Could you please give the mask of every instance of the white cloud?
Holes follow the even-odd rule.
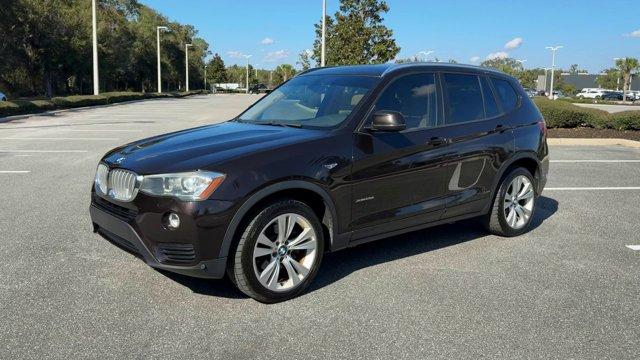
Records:
[[[274,44],[274,40],[268,37],[267,37],[262,40],[261,40],[260,44],[265,45],[269,45]]]
[[[510,55],[506,52],[502,51],[499,52],[491,53],[487,55],[486,59],[488,60],[495,59],[503,59],[508,57]]]
[[[521,46],[523,42],[523,39],[519,37],[517,37],[507,42],[504,46],[505,49],[509,49],[510,50],[515,49]]]
[[[480,57],[478,56],[474,56],[470,58],[470,62],[473,63],[475,63],[479,61],[480,59]]]
[[[636,30],[628,34],[628,36],[632,37],[636,37],[640,38],[640,29]]]
[[[229,57],[234,58],[240,58],[244,55],[241,52],[237,51],[228,51],[227,54]]]
[[[287,58],[289,56],[289,52],[286,50],[277,50],[279,51],[270,52],[266,54],[263,61],[268,62],[276,62],[283,59]]]

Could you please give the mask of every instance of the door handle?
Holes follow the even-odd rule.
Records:
[[[428,140],[427,145],[436,146],[440,146],[445,145],[449,143],[449,141],[447,138],[441,137],[433,137]]]

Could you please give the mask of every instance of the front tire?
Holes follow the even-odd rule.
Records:
[[[528,170],[521,168],[515,168],[508,173],[503,179],[495,196],[490,212],[485,219],[485,226],[492,233],[496,235],[508,237],[518,236],[528,231],[530,225],[535,211],[536,199],[535,180]]]
[[[261,302],[272,303],[288,300],[302,293],[315,277],[321,262],[324,250],[324,241],[322,228],[318,218],[310,207],[300,201],[292,200],[283,200],[267,206],[251,219],[238,242],[228,270],[230,278],[243,293]]]

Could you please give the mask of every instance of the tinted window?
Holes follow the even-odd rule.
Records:
[[[483,91],[484,101],[486,116],[488,118],[496,116],[500,113],[494,96],[492,90],[488,81],[485,77],[481,77],[482,91]]]
[[[423,128],[435,126],[437,117],[437,108],[435,78],[434,74],[416,74],[402,77],[396,80],[387,87],[377,102],[375,108],[376,111],[387,110],[399,112],[403,114],[406,124],[407,129]]]
[[[450,124],[459,123],[481,119],[484,117],[484,104],[478,76],[474,75],[456,74],[444,74],[444,91],[448,99],[446,123]]]
[[[505,112],[508,112],[512,110],[516,107],[518,97],[515,91],[508,81],[492,78],[492,82]]]

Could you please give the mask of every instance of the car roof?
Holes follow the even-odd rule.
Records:
[[[491,68],[468,65],[450,63],[418,62],[404,63],[398,64],[392,63],[365,65],[357,65],[326,67],[319,67],[302,72],[297,76],[314,75],[353,75],[381,77],[403,70],[411,69],[449,71],[467,71],[479,73],[489,73],[497,75],[509,77],[507,74]]]

